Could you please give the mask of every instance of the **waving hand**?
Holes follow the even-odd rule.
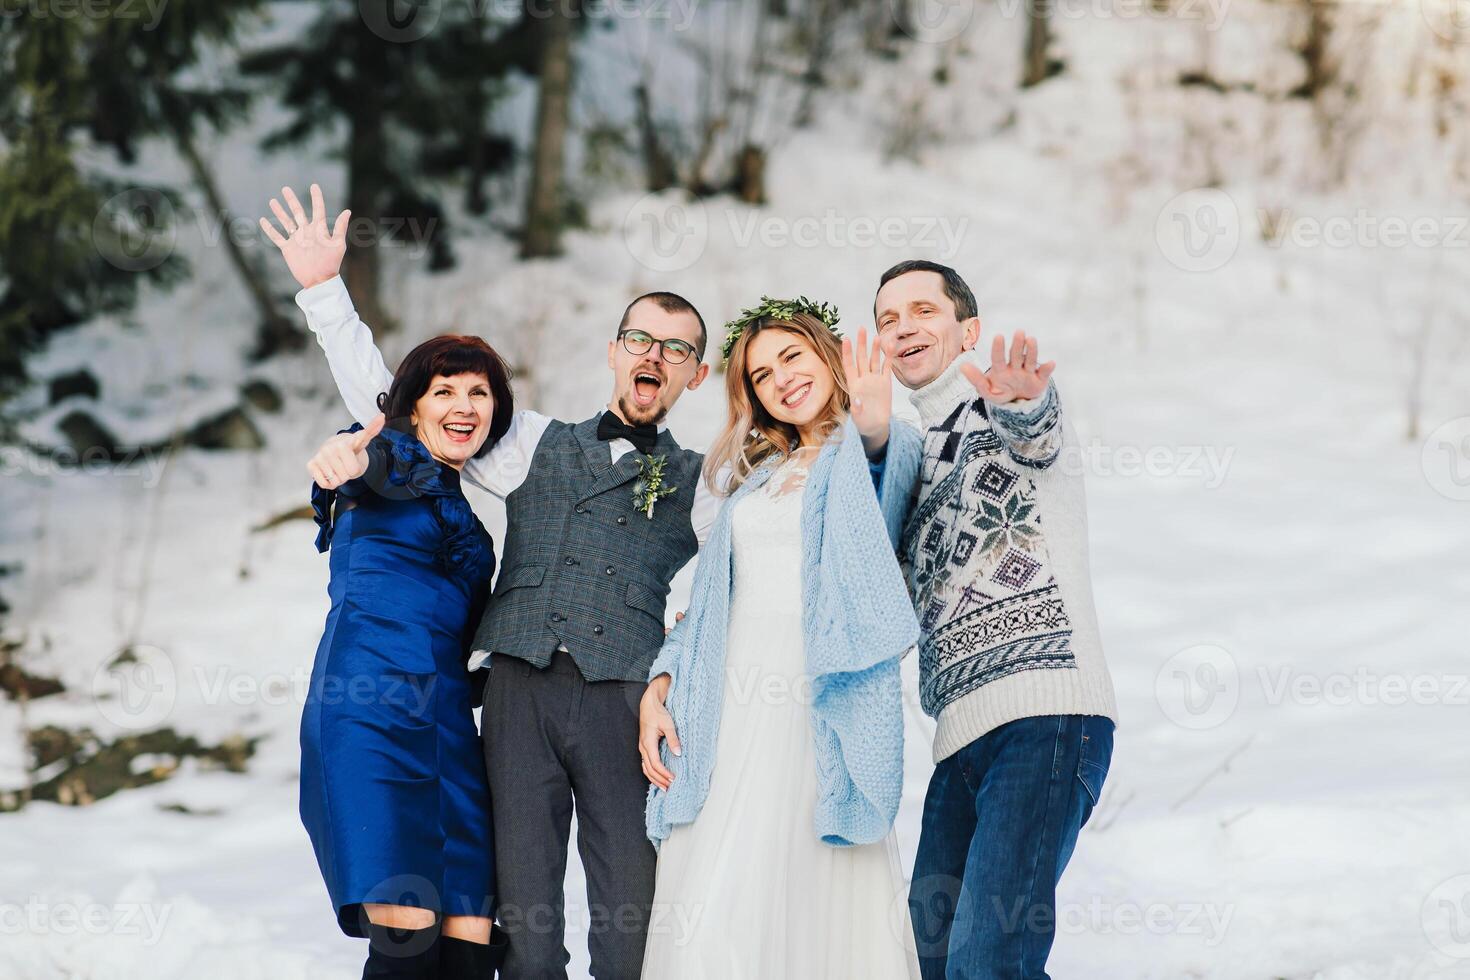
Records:
[[[1008,357],[1004,337],[997,334],[992,344],[992,363],[988,371],[983,372],[977,367],[968,363],[961,366],[961,371],[984,399],[997,404],[1038,397],[1046,390],[1048,381],[1056,366],[1054,361],[1038,365],[1039,347],[1037,339],[1017,330],[1013,337]]]
[[[284,235],[266,218],[262,217],[259,223],[266,236],[279,248],[292,274],[304,289],[337,276],[346,248],[346,236],[351,214],[348,210],[341,211],[330,231],[326,223],[326,211],[320,186],[314,182],[310,188],[313,214],[308,218],[300,202],[290,187],[283,188],[282,193],[289,211],[274,198],[270,202],[270,207],[284,230]]]
[[[867,349],[867,330],[860,328],[855,341],[845,338],[842,343],[843,361],[851,403],[850,414],[863,440],[864,447],[869,456],[875,456],[886,444],[892,412],[893,391],[891,362],[884,357],[875,339],[870,355]]]

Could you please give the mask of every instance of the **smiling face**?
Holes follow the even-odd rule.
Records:
[[[954,301],[945,293],[943,276],[933,271],[912,271],[897,276],[880,287],[875,302],[876,325],[880,344],[893,366],[895,376],[907,389],[919,388],[937,378],[960,353],[973,347],[980,333],[980,318],[957,319]]]
[[[745,369],[750,387],[763,408],[775,420],[795,426],[803,435],[804,442],[814,423],[830,414],[829,407],[837,387],[832,369],[807,338],[789,330],[773,327],[762,330],[750,339],[745,351]]]
[[[494,408],[489,379],[485,374],[464,373],[452,376],[434,375],[422,396],[415,402],[411,419],[418,437],[435,458],[458,469],[479,451],[488,436]]]
[[[611,407],[630,425],[657,424],[663,420],[682,392],[696,388],[708,374],[709,366],[700,362],[697,351],[702,339],[698,317],[688,312],[667,312],[650,299],[635,304],[628,312],[622,331],[640,331],[655,340],[681,340],[695,350],[682,363],[672,363],[666,358],[661,344],[653,344],[646,353],[637,356],[629,351],[620,337],[609,342],[608,361],[616,379]]]

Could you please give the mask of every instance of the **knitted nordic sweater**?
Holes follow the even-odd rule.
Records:
[[[1084,491],[1076,439],[1063,418],[1054,382],[1039,398],[1002,406],[986,404],[958,368],[966,359],[984,369],[986,365],[974,351],[962,354],[934,381],[910,394],[924,427],[924,456],[916,504],[905,525],[900,555],[920,620],[920,690],[923,709],[938,720],[933,753],[936,763],[1000,725],[1026,717],[1050,715],[1102,715],[1116,720],[1114,692],[1101,647],[1091,593]]]
[[[892,423],[877,495],[856,427],[848,420],[840,436],[827,443],[811,466],[802,503],[802,610],[806,672],[812,686],[811,723],[818,773],[814,832],[826,843],[839,846],[877,842],[890,831],[902,793],[903,727],[900,658],[918,639],[918,627],[894,550],[919,465],[920,441],[910,426]],[[700,556],[686,616],[667,638],[648,676],[672,675],[667,702],[683,751],[678,757],[661,745],[662,763],[675,774],[668,792],[651,786],[646,813],[647,836],[656,843],[667,837],[673,825],[693,822],[708,795],[723,704],[725,653],[732,589],[732,513],[743,497],[763,484],[775,468],[774,461],[759,468],[726,500]]]

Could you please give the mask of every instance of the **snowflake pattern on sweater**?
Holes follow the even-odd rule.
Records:
[[[923,709],[934,718],[949,704],[981,686],[1020,671],[1043,669],[1076,669],[1070,645],[1072,626],[1049,561],[1033,474],[1055,463],[1061,444],[1059,400],[1052,384],[1033,406],[1017,410],[988,405],[980,398],[959,402],[947,416],[924,432],[924,456],[917,503],[906,524],[900,558],[920,617],[920,693]]]

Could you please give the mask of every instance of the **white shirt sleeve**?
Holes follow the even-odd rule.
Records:
[[[528,410],[521,410],[514,413],[509,429],[487,454],[467,460],[461,474],[469,481],[490,493],[503,499],[522,484],[528,476],[531,462],[538,444],[552,420],[550,417]]]
[[[701,549],[706,543],[721,508],[729,496],[725,493],[717,493],[711,490],[701,470],[690,515],[691,524]],[[716,483],[722,487],[728,487],[731,468],[728,464],[716,474]]]
[[[296,302],[306,314],[308,325],[327,356],[329,368],[350,414],[364,426],[379,414],[377,395],[388,390],[393,378],[373,340],[370,328],[360,319],[340,276],[297,292]],[[534,411],[516,411],[508,431],[488,454],[468,460],[462,472],[470,482],[503,499],[526,479],[532,456],[551,419]]]
[[[326,354],[330,370],[349,412],[359,423],[366,425],[379,414],[377,396],[388,389],[393,376],[375,345],[369,328],[358,316],[341,277],[337,277],[299,291],[294,298],[306,315],[308,325]]]

